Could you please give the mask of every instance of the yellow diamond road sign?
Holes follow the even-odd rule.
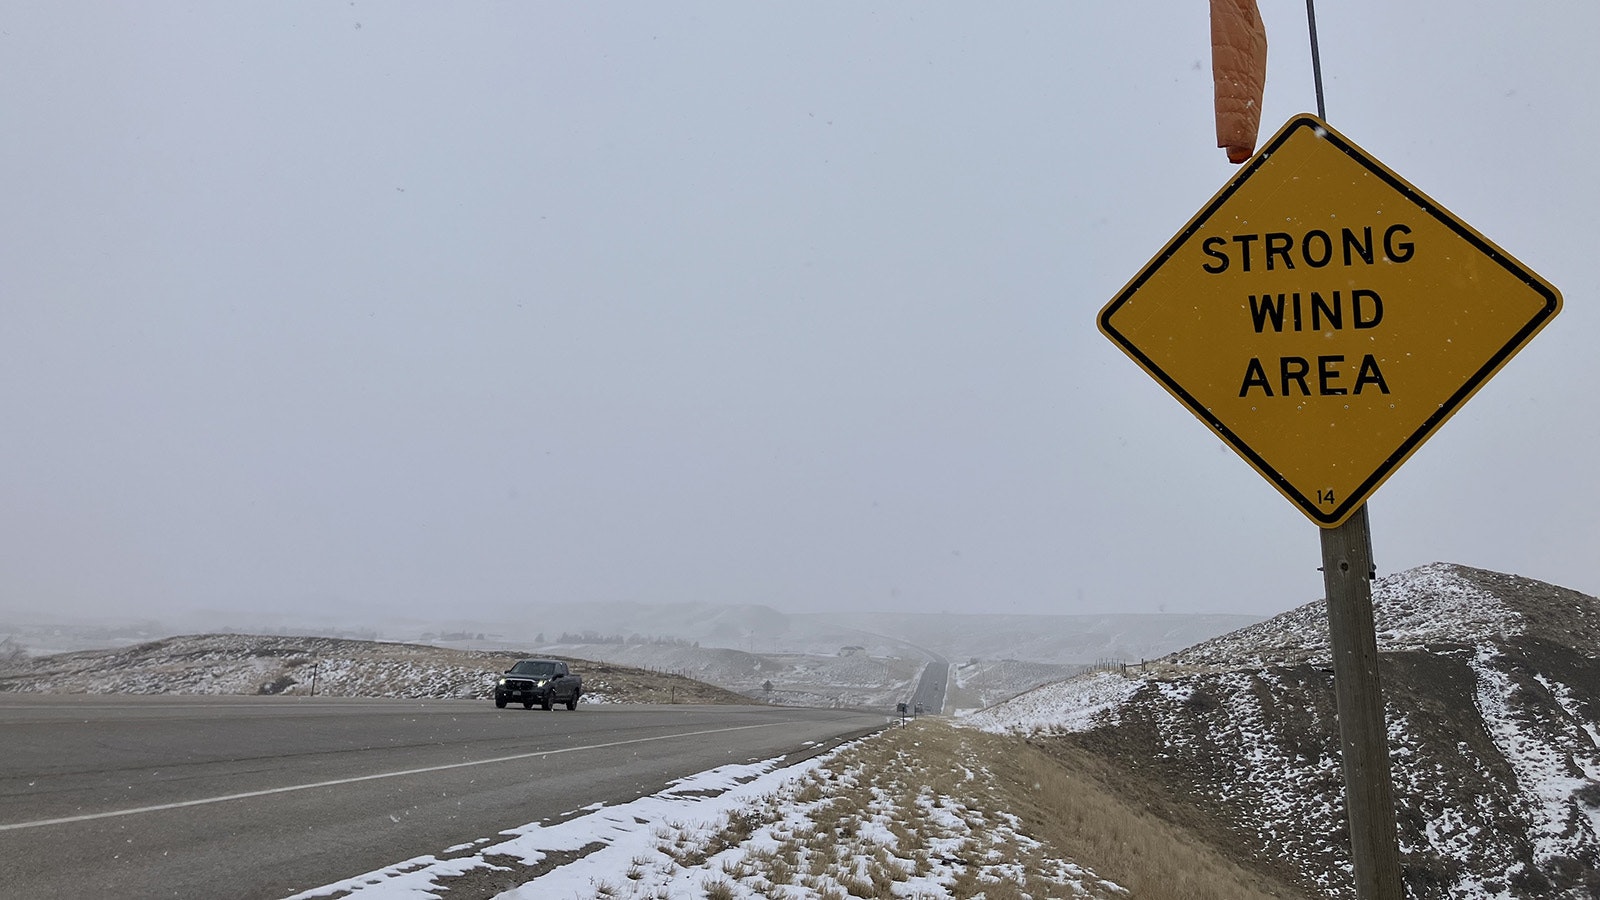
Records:
[[[1316,117],[1302,114],[1290,120],[1099,314],[1099,328],[1321,527],[1336,527],[1560,310],[1561,297],[1553,287]]]

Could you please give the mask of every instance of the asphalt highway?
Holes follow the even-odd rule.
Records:
[[[936,715],[941,713],[945,704],[947,687],[949,676],[949,664],[948,659],[926,650],[931,658],[921,674],[913,693],[912,701],[914,710],[916,705],[920,705],[926,714]]]
[[[724,764],[811,753],[820,745],[882,727],[883,714],[760,706],[580,706],[578,711],[497,710],[487,701],[421,701],[262,697],[3,695],[0,699],[0,887],[5,896],[40,898],[90,896],[248,898],[280,897],[530,823],[561,818],[595,802],[616,803],[657,791],[673,779]]]

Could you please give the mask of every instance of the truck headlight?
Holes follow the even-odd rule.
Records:
[[[497,682],[499,686],[503,686],[506,684],[506,680],[504,677],[500,677]]]

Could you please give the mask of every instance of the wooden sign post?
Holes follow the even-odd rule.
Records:
[[[1292,117],[1099,314],[1099,329],[1320,527],[1353,862],[1361,900],[1399,900],[1401,894],[1396,828],[1371,596],[1373,565],[1366,502],[1373,492],[1560,310],[1561,297],[1553,287],[1314,115]]]
[[[1367,508],[1363,503],[1341,526],[1321,530],[1322,559],[1333,663],[1352,861],[1358,896],[1364,900],[1402,900],[1397,832],[1370,586],[1375,573]]]

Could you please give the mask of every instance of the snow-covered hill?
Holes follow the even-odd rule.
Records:
[[[1375,582],[1373,592],[1406,886],[1410,898],[1600,898],[1600,603],[1595,597],[1521,577],[1440,562]],[[1064,754],[1085,752],[1107,759],[1119,784],[1174,819],[1211,829],[1253,863],[1329,897],[1351,897],[1337,728],[1323,604],[1318,602],[1163,658],[1142,671],[1094,675],[1041,688],[963,720],[984,730],[1024,733]]]
[[[519,654],[331,638],[216,634],[173,637],[121,649],[83,651],[39,657],[16,657],[0,663],[0,690],[51,693],[123,693],[278,694],[413,698],[490,698],[494,680]],[[574,669],[584,675],[584,702],[750,702],[730,692],[677,674],[647,672],[625,667],[572,659]]]

